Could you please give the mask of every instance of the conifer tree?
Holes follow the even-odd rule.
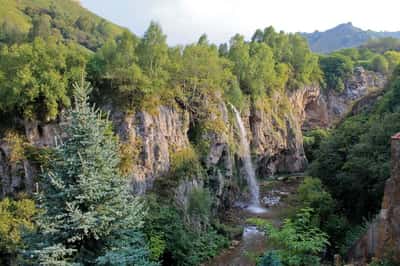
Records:
[[[68,136],[55,147],[56,159],[51,162],[50,169],[43,176],[44,189],[39,196],[40,208],[42,212],[38,219],[38,232],[30,239],[32,250],[28,252],[30,256],[29,261],[36,265],[149,265],[147,249],[140,232],[143,217],[145,212],[142,204],[139,199],[131,194],[126,181],[119,172],[118,167],[119,160],[117,140],[112,131],[111,123],[107,120],[102,118],[103,114],[88,103],[89,86],[84,84],[75,87],[75,107],[67,114],[64,130]]]

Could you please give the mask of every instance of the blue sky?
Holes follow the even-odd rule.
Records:
[[[283,30],[289,32],[311,32],[315,30],[325,30],[341,23],[351,22],[355,25],[364,29],[398,31],[400,30],[400,18],[399,14],[400,0],[280,0],[111,0],[81,0],[82,5],[92,11],[120,25],[128,28],[135,33],[141,36],[148,26],[151,20],[159,22],[167,35],[169,44],[184,44],[195,42],[202,33],[207,33],[210,40],[215,43],[227,42],[235,33],[240,33],[249,38],[256,29],[272,25],[278,30]]]

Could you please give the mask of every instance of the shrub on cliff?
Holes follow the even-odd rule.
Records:
[[[22,234],[23,230],[33,230],[34,226],[32,219],[36,212],[35,204],[32,200],[23,198],[19,200],[15,200],[8,198],[6,198],[0,201],[0,265],[10,265],[16,256],[17,250],[23,247]]]

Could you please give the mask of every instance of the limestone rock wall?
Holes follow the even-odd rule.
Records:
[[[333,125],[339,121],[349,113],[352,109],[354,104],[371,94],[375,94],[383,89],[386,83],[386,77],[381,74],[365,70],[361,67],[357,67],[350,79],[345,82],[345,88],[343,92],[339,93],[333,90],[325,91],[320,91],[319,95],[315,94],[313,99],[307,103],[306,108],[305,106],[306,118],[302,128],[306,130],[319,127],[325,128]],[[376,101],[361,101],[360,105],[371,104]]]

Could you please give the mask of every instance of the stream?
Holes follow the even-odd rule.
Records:
[[[240,238],[233,240],[231,246],[227,249],[223,250],[219,255],[203,265],[205,266],[251,266],[255,265],[255,258],[263,254],[266,250],[271,249],[267,237],[264,232],[260,231],[253,225],[246,223],[246,219],[254,217],[265,219],[278,227],[291,211],[291,200],[295,197],[297,188],[302,178],[299,176],[291,176],[286,179],[279,181],[278,180],[266,181],[260,183],[260,197],[263,207],[264,212],[252,212],[251,205],[247,206],[239,204],[231,210],[230,217],[236,218],[227,222],[232,225],[241,226],[243,230]],[[264,208],[266,202],[269,207]]]

